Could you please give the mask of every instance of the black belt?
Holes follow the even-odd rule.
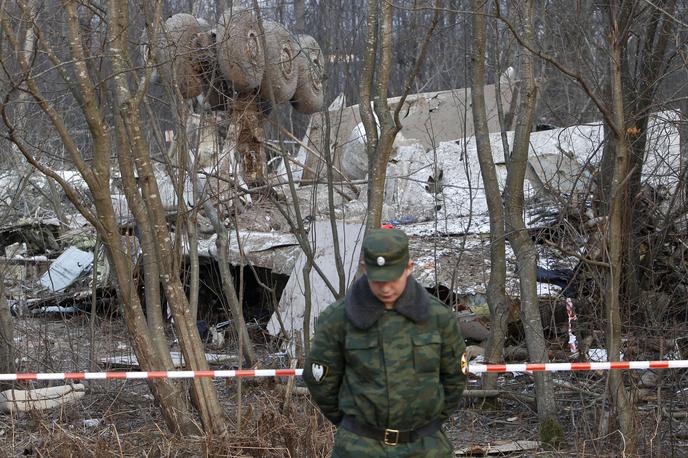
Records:
[[[423,437],[433,434],[441,429],[442,421],[438,419],[434,420],[427,424],[414,430],[381,429],[370,425],[358,422],[355,417],[345,416],[338,426],[356,434],[383,442],[387,445],[396,445],[399,443],[407,443],[414,442]]]

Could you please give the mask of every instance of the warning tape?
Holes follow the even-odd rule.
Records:
[[[98,372],[33,373],[0,374],[0,381],[71,380],[139,379],[157,379],[162,378],[179,379],[204,378],[270,377],[302,376],[304,369],[247,369],[245,370],[212,370],[190,371],[136,371],[128,372],[120,371]],[[466,374],[470,372],[474,374],[488,373],[519,372],[593,371],[604,370],[680,369],[688,367],[688,360],[629,361],[613,362],[540,363],[490,364],[481,364],[469,363],[464,356],[461,362],[462,371]]]
[[[505,364],[480,364],[468,363],[462,358],[462,367],[464,374],[469,372],[474,374],[487,373],[518,372],[546,372],[569,371],[623,370],[664,369],[669,369],[688,368],[688,360],[633,361],[609,362],[586,362],[564,363],[527,363]]]
[[[177,379],[200,378],[220,378],[253,377],[298,376],[302,375],[303,369],[258,369],[254,370],[211,370],[189,371],[145,371],[127,372],[121,371],[99,372],[77,372],[55,373],[28,373],[0,374],[0,381],[39,380],[92,380],[115,379],[153,379],[166,378]]]

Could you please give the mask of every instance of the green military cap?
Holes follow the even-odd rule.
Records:
[[[363,256],[368,279],[374,281],[392,281],[397,279],[401,276],[409,261],[408,238],[406,234],[402,231],[397,229],[377,229],[369,232],[365,237],[362,244]]]

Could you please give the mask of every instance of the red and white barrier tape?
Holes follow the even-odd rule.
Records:
[[[208,378],[265,377],[302,376],[304,369],[246,369],[239,370],[172,371],[145,371],[127,372],[121,371],[99,372],[34,373],[0,374],[0,381],[41,380],[94,380],[117,379],[144,379],[167,378],[175,379]],[[688,368],[688,360],[632,361],[610,362],[543,363],[487,364],[477,364],[467,362],[464,355],[461,364],[463,372],[477,374],[489,372],[495,373],[510,372],[541,372],[570,371],[615,370],[670,369]]]
[[[296,376],[302,376],[303,369],[258,369],[256,370],[216,370],[194,371],[150,371],[126,372],[122,371],[100,372],[43,373],[28,373],[0,374],[0,381],[35,380],[92,380],[115,379],[143,379],[166,378],[186,379],[191,378],[220,378],[253,377]]]
[[[613,370],[619,370],[628,369],[632,370],[653,369],[667,369],[688,368],[688,360],[633,361],[607,362],[587,362],[565,363],[528,363],[506,364],[481,364],[467,363],[462,359],[462,368],[465,374],[469,372],[475,374],[490,372],[496,373],[507,372],[541,372],[574,371]]]
[[[578,352],[577,339],[573,331],[572,322],[577,320],[573,302],[571,298],[566,298],[566,309],[568,320],[568,334],[569,338],[568,343],[570,352],[574,353]]]

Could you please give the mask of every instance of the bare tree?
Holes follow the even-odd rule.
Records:
[[[13,373],[15,369],[14,325],[9,304],[5,292],[5,270],[0,268],[0,373]],[[22,34],[19,38],[20,49],[26,59],[30,59],[35,52],[36,38],[31,21],[32,14],[35,10],[35,4],[34,0],[28,0],[27,5],[28,14],[21,19],[25,20]],[[16,116],[20,121],[22,129],[27,123],[27,104],[29,96],[26,92],[22,91],[16,97]],[[7,157],[13,165],[15,170],[22,171],[27,169],[20,155],[13,147],[11,152]],[[4,58],[5,53],[4,46],[0,46],[0,57]],[[4,26],[0,25],[0,43],[2,43],[2,35]],[[5,78],[0,76],[0,82],[5,83]],[[25,173],[31,174],[29,170]]]
[[[536,109],[537,93],[533,63],[534,57],[530,50],[524,48],[520,57],[523,80],[521,101],[518,111],[512,152],[507,159],[507,178],[503,196],[507,239],[515,252],[519,279],[521,311],[521,320],[524,326],[529,357],[535,362],[543,363],[549,361],[538,302],[536,279],[537,252],[524,221],[524,182],[528,159],[530,134]],[[535,375],[535,386],[542,439],[546,441],[558,441],[563,432],[556,417],[556,406],[553,394],[552,378],[550,373],[540,373]],[[531,47],[534,42],[534,31],[533,27],[535,4],[533,0],[515,4],[515,14],[520,18],[519,25],[523,41]],[[500,6],[497,4],[498,15]]]
[[[644,2],[631,2],[618,5],[617,13],[611,4],[607,7],[612,15],[618,16],[620,30],[627,29],[629,33],[619,36],[618,42],[621,47],[621,90],[624,113],[624,125],[628,133],[629,161],[628,196],[641,195],[642,179],[648,136],[649,122],[652,112],[657,110],[656,96],[659,92],[669,64],[667,55],[676,23],[673,18],[677,1],[669,0],[649,9]],[[652,256],[644,256],[644,263],[639,263],[641,246],[644,242],[643,231],[645,225],[633,223],[641,219],[642,200],[630,198],[623,210],[622,239],[628,241],[622,249],[623,265],[621,293],[625,303],[634,304],[640,296],[641,289],[650,287],[647,267],[652,264]],[[600,177],[603,206],[611,208],[613,169],[615,153],[613,147],[605,149]],[[610,24],[616,21],[610,18]]]
[[[586,29],[587,38],[594,39],[597,53],[588,54],[585,61],[579,54],[573,65],[569,60],[556,58],[541,47],[536,47],[523,36],[515,35],[519,42],[578,85],[601,114],[605,124],[605,145],[598,178],[599,185],[596,197],[596,208],[605,222],[601,232],[603,262],[596,264],[596,269],[603,267],[604,322],[606,326],[606,341],[610,360],[614,361],[620,358],[622,333],[625,323],[624,316],[631,318],[629,306],[638,299],[644,273],[652,271],[649,265],[639,268],[638,241],[637,235],[642,229],[643,224],[638,215],[641,177],[647,142],[648,120],[657,102],[656,97],[660,92],[666,69],[670,65],[667,53],[677,19],[674,15],[676,1],[658,2],[622,2],[595,3],[592,17],[601,18]],[[610,395],[614,403],[626,452],[637,450],[635,417],[632,399],[620,373],[609,373]],[[585,75],[577,67],[591,68],[591,75]],[[574,9],[577,18],[592,16]],[[665,224],[670,219],[667,213]],[[645,262],[651,263],[647,256]]]
[[[12,57],[19,70],[13,77],[17,83],[14,90],[23,84],[49,121],[87,185],[93,197],[92,203],[82,200],[73,188],[36,156],[31,146],[17,129],[6,105],[2,105],[0,110],[10,138],[31,165],[58,182],[77,208],[98,231],[115,274],[118,294],[135,351],[142,367],[147,370],[169,369],[173,366],[167,347],[155,344],[156,339],[164,339],[158,324],[145,317],[136,293],[132,267],[125,241],[120,234],[110,195],[111,154],[115,152],[129,202],[141,231],[150,234],[154,246],[142,245],[143,250],[153,250],[160,274],[158,279],[162,284],[172,311],[183,354],[190,369],[207,369],[207,363],[194,321],[190,315],[179,275],[172,265],[172,238],[166,224],[150,157],[150,150],[144,138],[139,112],[150,74],[149,68],[133,92],[130,87],[133,81],[127,39],[129,28],[128,5],[111,0],[105,7],[106,16],[93,16],[92,20],[107,34],[101,37],[109,55],[97,54],[82,41],[80,14],[92,14],[71,2],[63,2],[63,15],[68,31],[68,49],[55,49],[62,42],[53,38],[38,16],[33,18],[40,48],[48,60],[44,62],[28,60],[22,52],[8,5],[0,11],[3,30],[14,51]],[[66,123],[59,106],[46,96],[43,87],[46,73],[36,72],[34,66],[52,63],[52,72],[62,78],[80,111],[87,129],[94,159],[92,164],[88,162]],[[155,378],[149,382],[170,430],[186,434],[198,433],[198,426],[190,412],[180,383]],[[204,428],[209,431],[221,431],[225,429],[223,416],[211,380],[193,381],[193,399]],[[104,68],[111,70],[112,97],[94,82],[93,67],[87,64],[94,57],[108,62]],[[151,24],[159,24],[160,2],[151,8]],[[28,15],[27,5],[19,1],[19,11]],[[98,104],[99,97],[108,97],[109,104]],[[108,118],[115,122],[114,131],[109,128]],[[61,56],[68,56],[70,64],[65,64]],[[103,111],[112,106],[112,113]]]
[[[611,76],[612,116],[611,123],[615,157],[610,189],[611,195],[607,238],[609,265],[605,295],[605,301],[607,328],[607,350],[611,361],[620,360],[621,344],[620,288],[622,267],[622,248],[623,216],[626,182],[629,160],[629,152],[623,128],[624,124],[623,91],[621,79],[622,52],[625,32],[617,27],[622,24],[617,22],[612,14],[610,16],[611,33],[610,38],[612,52],[610,56]],[[623,374],[611,371],[609,375],[609,387],[612,399],[616,407],[621,431],[625,438],[627,450],[632,453],[636,451],[634,417],[628,393],[623,383]]]
[[[401,129],[399,114],[409,93],[425,57],[429,42],[438,24],[441,10],[439,0],[435,3],[434,14],[418,53],[409,72],[400,98],[393,112],[387,103],[392,66],[393,46],[393,3],[383,1],[380,6],[378,0],[369,0],[368,5],[367,41],[364,59],[363,75],[360,82],[361,101],[359,109],[366,134],[366,147],[368,155],[368,192],[367,197],[368,205],[366,226],[367,230],[380,226],[384,196],[384,187],[387,167],[396,135]]]
[[[484,89],[485,84],[486,28],[487,4],[482,0],[473,0],[473,52],[472,56],[473,78],[471,91],[473,116],[478,154],[490,219],[490,275],[487,288],[487,300],[490,308],[491,322],[490,333],[486,350],[486,362],[491,363],[503,362],[503,352],[509,315],[509,307],[505,289],[506,274],[505,229],[504,210],[489,137]],[[497,374],[485,374],[483,385],[485,389],[496,389]]]
[[[5,293],[4,286],[5,276],[3,271],[0,271],[0,373],[14,373],[15,363],[14,338],[14,326],[9,305]]]

